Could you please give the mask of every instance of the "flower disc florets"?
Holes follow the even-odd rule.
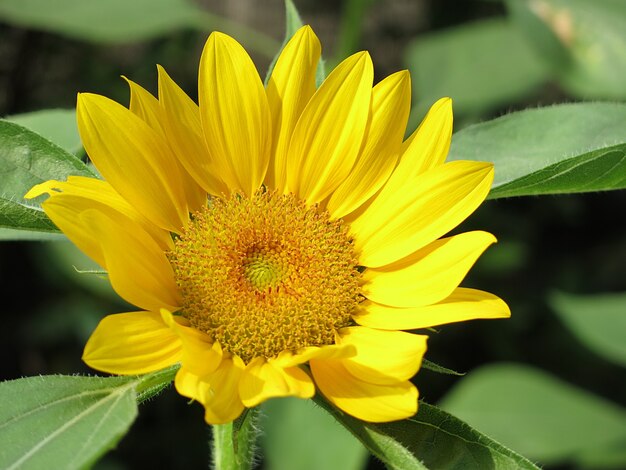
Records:
[[[329,214],[316,206],[308,207],[294,196],[259,190],[252,198],[235,194],[227,199],[215,198],[203,209],[195,214],[190,224],[175,244],[170,259],[183,300],[182,313],[194,327],[206,333],[224,349],[248,362],[256,357],[272,358],[285,350],[294,351],[302,347],[334,344],[336,330],[350,324],[351,316],[361,299],[358,263],[347,229],[341,220],[330,220]]]

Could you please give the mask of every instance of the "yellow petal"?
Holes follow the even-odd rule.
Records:
[[[308,103],[295,127],[287,155],[287,190],[293,192],[310,205],[321,201],[331,194],[348,175],[354,164],[361,146],[368,118],[373,77],[373,65],[367,52],[360,52],[346,59],[331,73]]]
[[[311,379],[303,370],[298,367],[283,368],[279,366],[272,360],[267,361],[261,357],[249,362],[244,372],[239,385],[239,395],[245,407],[253,407],[270,398],[288,396],[295,396],[301,398],[311,398],[315,393],[315,388]]]
[[[493,179],[493,164],[489,163],[462,161],[455,161],[435,168],[421,175],[419,181],[410,182],[393,193],[389,193],[389,185],[385,186],[373,202],[351,225],[351,230],[355,238],[355,249],[359,254],[359,264],[368,267],[380,267],[405,257],[440,237],[455,227],[474,211],[482,202],[488,193]]]
[[[130,101],[129,108],[132,113],[136,115],[149,125],[154,130],[162,136],[166,136],[163,126],[163,120],[161,108],[157,99],[150,93],[141,86],[125,77],[123,77],[129,85],[130,91]]]
[[[302,112],[316,89],[315,79],[317,64],[321,54],[321,46],[318,39],[309,25],[300,28],[285,46],[277,60],[267,85],[266,91],[272,117],[273,143],[272,157],[266,178],[266,182],[270,188],[277,188],[283,192],[286,187],[286,162],[289,143],[296,124]]]
[[[211,341],[210,337],[192,327],[183,324],[184,318],[179,316],[175,316],[165,309],[160,309],[161,315],[164,322],[179,338],[182,344],[182,362],[187,370],[195,375],[202,376],[209,374],[215,371],[219,366],[223,356],[223,352],[219,343]]]
[[[180,160],[174,142],[168,141],[165,129],[165,112],[158,100],[146,90],[137,84],[128,79],[126,79],[130,87],[131,95],[129,109],[135,114],[143,120],[156,132],[162,137],[162,143],[167,143],[171,153],[177,157],[175,160],[178,165],[182,181],[182,187],[185,194],[185,199],[189,212],[194,212],[205,206],[207,201],[207,197],[206,192],[202,189],[185,169]]]
[[[387,180],[393,171],[397,161],[409,113],[411,100],[410,89],[410,74],[406,71],[401,71],[389,76],[374,87],[372,91],[370,119],[360,154],[354,167],[347,178],[333,193],[326,207],[334,218],[340,218],[353,211],[359,207],[379,190]]]
[[[201,385],[200,376],[188,370],[183,363],[176,375],[175,380],[175,387],[178,393],[194,400],[199,400],[199,397],[203,396],[206,391],[200,388],[209,388],[208,384]]]
[[[96,251],[100,251],[97,240],[83,240],[85,228],[80,227],[70,228],[80,223],[78,215],[88,209],[97,209],[115,220],[119,214],[139,224],[159,245],[164,250],[170,250],[174,245],[169,231],[159,228],[142,215],[115,191],[108,182],[94,178],[90,178],[78,176],[69,176],[66,182],[51,180],[33,187],[24,198],[36,197],[46,193],[51,197],[43,203],[44,209],[61,230],[65,232],[64,226],[70,224],[67,235],[72,241],[78,237],[77,247],[84,243],[97,245]],[[88,250],[83,250],[88,254]]]
[[[310,366],[317,386],[327,399],[337,407],[350,415],[362,420],[370,422],[385,422],[404,419],[414,415],[417,411],[418,391],[410,382],[406,381],[385,385],[368,383],[353,376],[346,368],[341,360],[310,360]]]
[[[493,319],[510,317],[510,310],[504,301],[492,294],[478,290],[465,288],[458,288],[448,297],[439,303],[427,306],[408,308],[399,308],[386,306],[369,301],[361,303],[362,312],[352,317],[359,325],[388,330],[405,330],[425,328],[456,322],[478,319]]]
[[[363,295],[374,302],[397,307],[414,307],[433,304],[447,297],[461,282],[471,267],[488,246],[496,241],[494,236],[486,232],[475,231],[461,234],[435,241],[408,257],[380,268],[368,268],[363,274]]]
[[[226,185],[233,191],[238,190],[251,196],[260,186],[265,176],[269,162],[271,146],[271,119],[265,90],[253,62],[239,43],[223,33],[214,32],[210,36],[203,51],[200,63],[199,80],[199,93],[200,113],[206,144]]]
[[[244,406],[239,397],[238,391],[239,383],[244,367],[243,361],[235,356],[223,360],[218,368],[213,373],[202,376],[198,376],[185,368],[184,364],[178,372],[175,379],[175,387],[180,394],[200,402],[205,407],[205,421],[209,424],[222,424],[230,422],[237,418],[244,411]]]
[[[398,331],[385,331],[359,326],[344,328],[339,331],[342,344],[353,344],[356,348],[357,354],[350,358],[342,360],[342,363],[353,376],[366,382],[384,385],[408,380],[416,374],[421,365],[423,356],[426,351],[427,336],[414,334]]]
[[[77,112],[78,125],[82,141],[88,154],[102,175],[115,189],[123,197],[140,212],[160,227],[173,232],[179,231],[188,222],[188,210],[178,165],[162,137],[139,118],[122,106],[102,96],[89,94],[80,94],[78,98]]]
[[[173,81],[162,67],[158,65],[159,83],[159,101],[163,109],[163,118],[165,134],[177,158],[184,168],[203,189],[210,194],[217,196],[228,193],[228,189],[221,179],[205,144],[198,107],[177,84]]]
[[[94,208],[91,200],[70,195],[63,197],[52,197],[42,203],[42,207],[48,216],[61,231],[84,253],[100,265],[103,269],[107,269],[106,261],[96,234],[91,227],[86,227],[84,221],[79,217],[80,213]]]
[[[84,362],[94,369],[108,373],[124,375],[143,374],[162,369],[181,361],[181,342],[177,335],[166,326],[157,313],[140,311],[110,315],[102,319],[86,344],[82,358]]]
[[[443,164],[447,156],[450,147],[453,124],[452,103],[451,98],[442,98],[433,105],[420,125],[403,145],[403,152],[399,164],[389,181],[389,185],[396,189],[411,181],[415,181],[418,175]]]
[[[129,219],[122,224],[123,219],[119,218],[115,220],[96,210],[87,210],[78,217],[83,221],[84,227],[91,227],[93,236],[99,241],[111,284],[118,294],[129,302],[145,310],[158,311],[162,307],[173,311],[179,307],[181,300],[174,278],[174,273],[165,254],[152,238]]]

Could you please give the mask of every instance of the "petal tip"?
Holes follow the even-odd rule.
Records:
[[[410,84],[411,76],[409,70],[405,69],[397,72],[396,73],[399,82],[404,83],[408,81]]]
[[[220,47],[224,46],[228,44],[239,44],[239,42],[231,36],[227,34],[220,31],[213,31],[210,35],[206,44],[210,44],[214,47]]]
[[[500,299],[502,303],[503,309],[503,313],[501,317],[502,318],[510,318],[512,314],[510,308],[506,302],[504,300]]]
[[[299,37],[297,36],[302,36],[302,40],[310,47],[314,47],[314,49],[321,49],[321,44],[319,39],[310,25],[304,25],[294,34],[294,38]]]
[[[25,199],[32,199],[46,193],[50,194],[51,189],[49,185],[50,181],[54,180],[50,180],[49,182],[43,183],[38,184],[30,188],[27,193],[22,197]]]

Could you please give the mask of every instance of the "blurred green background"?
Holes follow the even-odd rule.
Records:
[[[440,405],[482,431],[549,469],[626,468],[626,194],[623,190],[614,192],[487,201],[458,231],[481,229],[494,233],[500,241],[482,257],[463,284],[496,293],[508,301],[513,313],[511,320],[474,322],[442,327],[430,337],[428,360],[467,374],[461,378],[422,370],[415,379],[424,400]],[[412,131],[434,99],[446,95],[454,99],[456,129],[519,109],[576,101],[626,101],[626,0],[520,0],[496,1],[410,0],[295,0],[304,22],[312,25],[321,40],[328,68],[355,50],[368,49],[374,61],[377,81],[395,71],[409,67],[413,82]],[[160,64],[195,99],[198,61],[207,34],[215,28],[230,33],[245,45],[263,76],[285,33],[283,0],[198,0],[0,0],[0,114],[43,133],[76,153],[82,153],[72,111],[77,91],[101,93],[126,104],[129,96],[122,74],[156,93],[156,63]],[[130,309],[110,289],[106,280],[76,271],[92,267],[68,242],[4,242],[0,244],[0,278],[3,286],[0,379],[52,373],[91,373],[80,360],[83,344],[102,316]],[[262,469],[383,468],[313,403],[278,399],[265,405]],[[97,465],[98,469],[165,468],[206,468],[209,431],[203,422],[201,406],[189,405],[171,389],[142,407],[140,417],[120,445]],[[55,107],[67,112],[25,114]],[[559,134],[558,127],[544,132]]]

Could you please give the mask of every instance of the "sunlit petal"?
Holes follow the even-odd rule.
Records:
[[[272,155],[266,179],[268,186],[284,191],[286,187],[286,168],[288,147],[296,124],[302,112],[315,91],[315,79],[317,64],[321,54],[321,46],[313,30],[307,25],[299,29],[285,46],[277,60],[267,85],[267,95],[272,117],[273,142]]]
[[[214,32],[208,39],[200,61],[199,84],[199,98],[201,122],[209,153],[214,160],[220,176],[232,191],[241,191],[249,197],[259,188],[265,176],[269,163],[271,147],[271,118],[265,90],[253,62],[240,44],[232,38],[222,33]]]
[[[287,157],[287,189],[296,194],[310,205],[320,202],[334,191],[348,175],[358,155],[364,135],[368,118],[373,76],[373,67],[369,55],[364,52],[355,54],[345,60],[333,70],[311,99],[299,119],[294,130]]]
[[[406,258],[379,268],[368,268],[363,274],[363,294],[369,299],[378,303],[399,307],[414,307],[436,303],[450,295],[463,279],[471,267],[488,246],[496,241],[494,236],[486,232],[475,231],[461,234],[435,241]]]
[[[456,161],[439,166],[423,174],[419,182],[406,184],[401,190],[390,194],[387,185],[373,202],[351,225],[351,230],[355,237],[355,247],[359,255],[361,265],[369,267],[378,267],[386,265],[409,255],[445,234],[460,223],[480,205],[488,194],[493,178],[493,165],[489,163],[462,161]]]
[[[387,330],[405,330],[426,328],[451,323],[479,319],[494,319],[510,317],[511,313],[509,308],[504,301],[492,294],[478,290],[465,288],[457,288],[452,294],[442,301],[432,305],[409,308],[400,308],[387,306],[368,301],[361,304],[361,312],[354,316],[354,320],[360,325]]]

